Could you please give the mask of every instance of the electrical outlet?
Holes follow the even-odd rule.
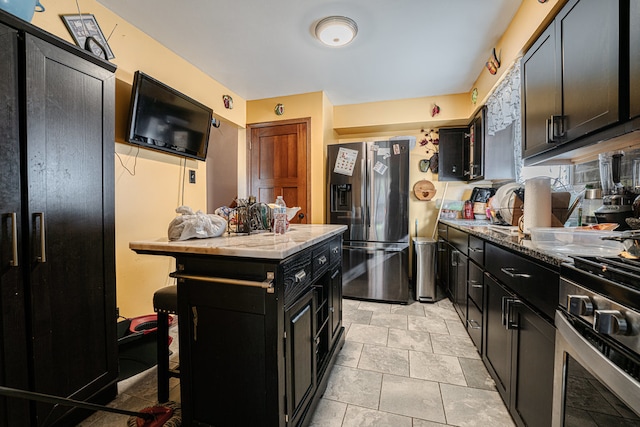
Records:
[[[196,183],[196,171],[194,170],[189,170],[189,183],[194,184]]]

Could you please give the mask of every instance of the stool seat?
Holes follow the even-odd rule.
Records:
[[[173,314],[177,314],[177,286],[166,286],[161,288],[154,293],[153,302],[154,310],[155,312]]]
[[[172,285],[160,288],[154,293],[153,300],[154,310],[157,314],[157,325],[158,329],[157,340],[157,386],[158,402],[161,403],[168,401],[169,395],[169,379],[172,377],[180,378],[180,373],[179,368],[171,369],[169,365],[169,336],[168,332],[169,318],[169,314],[177,314],[177,286]]]

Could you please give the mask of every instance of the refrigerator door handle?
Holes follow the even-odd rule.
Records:
[[[365,199],[365,204],[366,208],[364,220],[364,223],[366,227],[367,233],[365,240],[369,239],[370,215],[370,208],[371,199],[370,195],[365,192],[363,192]],[[370,176],[370,160],[367,159],[365,165],[365,159],[362,159],[361,169],[363,173],[363,181],[365,184],[365,189],[371,189]]]

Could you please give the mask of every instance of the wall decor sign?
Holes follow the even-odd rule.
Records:
[[[231,96],[229,95],[223,95],[223,97],[222,97],[225,108],[229,109],[233,109],[233,100]]]
[[[93,14],[79,14],[77,15],[60,15],[63,21],[74,40],[77,45],[86,50],[90,51],[96,55],[106,59],[112,59],[115,57],[108,44]]]
[[[284,105],[280,103],[276,105],[274,109],[275,113],[275,114],[279,116],[284,114]]]
[[[495,75],[500,67],[501,63],[500,64],[499,56],[496,52],[496,48],[493,48],[492,53],[490,57],[486,63],[486,67],[490,73],[490,74]]]
[[[472,91],[471,96],[471,100],[474,105],[477,103],[478,93],[478,89],[476,88],[475,87]]]

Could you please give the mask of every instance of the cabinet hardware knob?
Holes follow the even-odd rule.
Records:
[[[306,275],[306,273],[303,269],[295,274],[295,281],[299,283],[300,282],[301,282],[305,279]]]

